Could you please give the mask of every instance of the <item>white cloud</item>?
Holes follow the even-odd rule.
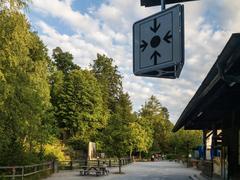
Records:
[[[92,60],[96,58],[96,54],[99,53],[104,54],[108,54],[104,50],[99,47],[94,46],[94,44],[89,43],[83,40],[81,36],[79,35],[74,35],[70,36],[65,34],[60,34],[53,28],[49,26],[45,23],[42,21],[40,21],[36,24],[42,29],[43,33],[40,36],[43,41],[47,44],[49,49],[51,50],[53,49],[58,46],[62,48],[64,51],[68,51],[72,53],[74,57],[74,61],[82,67],[87,68],[92,61]],[[51,51],[49,52],[51,55]]]
[[[153,94],[157,96],[163,105],[169,109],[172,122],[176,121],[215,61],[233,31],[239,30],[240,24],[238,20],[240,17],[240,4],[238,0],[234,0],[229,3],[228,0],[213,0],[209,1],[203,0],[195,2],[185,3],[185,38],[186,56],[185,65],[179,80],[171,80],[137,77],[132,74],[132,24],[136,21],[158,11],[161,7],[148,8],[140,7],[139,1],[119,0],[107,0],[98,7],[90,8],[86,14],[72,9],[72,0],[66,0],[62,1],[58,0],[33,0],[33,10],[42,14],[37,23],[42,32],[41,37],[50,49],[60,46],[66,51],[70,51],[75,56],[75,62],[86,68],[92,60],[96,58],[96,53],[103,53],[115,59],[120,71],[124,77],[123,87],[130,95],[134,105],[134,109],[138,110],[147,98]],[[65,28],[70,28],[74,33],[74,35],[60,34],[57,30],[43,22],[44,17],[51,17],[63,24]]]

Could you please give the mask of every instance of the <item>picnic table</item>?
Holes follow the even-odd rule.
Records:
[[[98,176],[103,175],[107,175],[109,174],[109,170],[107,170],[107,168],[103,166],[81,166],[80,173],[81,176],[94,175]]]

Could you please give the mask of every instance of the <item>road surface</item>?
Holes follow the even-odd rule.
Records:
[[[200,172],[196,170],[191,168],[187,168],[181,164],[173,162],[163,161],[159,161],[161,162],[137,162],[126,166],[122,168],[124,174],[118,175],[120,174],[113,174],[119,170],[117,168],[111,169],[110,170],[110,174],[107,176],[102,176],[98,177],[94,176],[79,176],[79,171],[62,171],[53,175],[45,180],[190,180],[194,179],[194,175],[199,175]]]

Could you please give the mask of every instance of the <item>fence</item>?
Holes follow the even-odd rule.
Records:
[[[119,167],[119,165],[126,165],[131,163],[132,161],[131,159],[127,158],[123,158],[119,160],[120,159],[108,159],[90,160],[78,160],[66,161],[62,161],[58,162],[58,169],[63,170],[69,170],[78,169],[82,166],[102,166],[104,162],[108,167]]]
[[[94,166],[102,166],[104,162],[109,167],[119,167],[119,165],[126,165],[132,163],[131,159],[124,158],[122,159],[113,159],[109,159],[89,160],[81,160],[63,161],[57,162],[59,163],[54,162],[50,162],[38,164],[22,166],[7,166],[1,167],[0,165],[0,179],[6,179],[4,178],[15,180],[19,179],[20,180],[24,180],[24,178],[33,176],[34,175],[39,174],[43,172],[55,172],[58,170],[56,169],[63,170],[69,170],[78,169],[82,166],[87,166],[85,165]]]
[[[54,162],[48,162],[46,163],[38,164],[22,166],[16,166],[0,167],[0,178],[6,178],[10,179],[10,178],[14,180],[17,179],[24,179],[24,177],[32,176],[32,175],[47,171],[50,171],[54,169]]]

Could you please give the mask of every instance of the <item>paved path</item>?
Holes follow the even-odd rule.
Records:
[[[182,165],[178,163],[165,161],[160,161],[162,162],[140,162],[131,164],[124,167],[122,169],[125,174],[120,175],[118,174],[111,174],[118,171],[118,168],[110,169],[110,175],[106,176],[94,177],[96,176],[79,176],[79,171],[68,171],[60,172],[46,179],[47,180],[191,180],[194,174],[195,175],[199,175],[199,171],[196,170],[191,168],[186,168]]]

